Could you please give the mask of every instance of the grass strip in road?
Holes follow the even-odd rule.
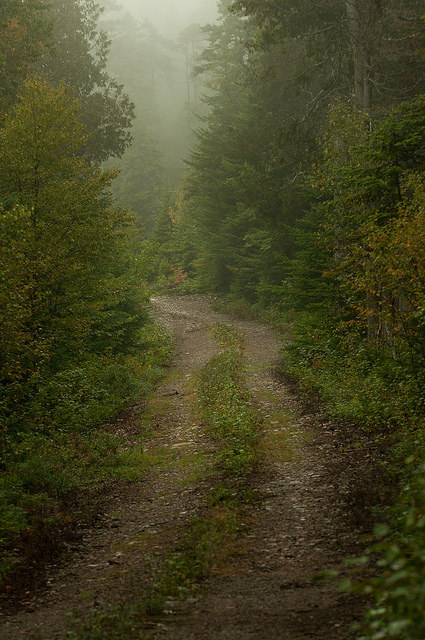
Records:
[[[220,353],[212,358],[201,372],[198,385],[198,394],[201,418],[204,424],[209,427],[214,438],[220,443],[219,460],[226,473],[237,476],[244,475],[254,468],[257,457],[256,447],[258,439],[258,418],[252,408],[243,373],[243,341],[241,335],[231,326],[220,324],[214,327],[213,331],[218,344],[223,347]]]
[[[259,422],[252,408],[243,373],[243,337],[234,327],[218,323],[213,328],[213,335],[222,350],[207,363],[200,373],[197,390],[199,411],[202,422],[208,428],[219,445],[217,457],[221,480],[210,490],[203,514],[193,519],[177,551],[165,559],[156,581],[144,602],[145,614],[161,615],[167,606],[187,598],[200,581],[208,576],[214,568],[220,566],[232,552],[237,535],[244,527],[240,521],[240,509],[249,496],[245,482],[254,468],[257,458],[256,450]]]
[[[148,634],[144,629],[164,620],[164,615],[180,608],[199,587],[201,581],[207,577],[229,557],[234,549],[238,535],[244,528],[240,515],[242,506],[250,499],[251,495],[247,488],[247,479],[254,469],[257,459],[256,447],[258,439],[259,422],[253,410],[243,374],[243,340],[241,334],[231,326],[221,324],[213,326],[213,334],[222,351],[210,360],[199,375],[198,388],[198,402],[201,419],[218,443],[218,464],[219,480],[206,496],[203,511],[199,516],[191,519],[186,532],[175,550],[163,559],[157,569],[151,587],[141,595],[134,575],[133,599],[108,611],[93,612],[92,617],[86,622],[76,620],[77,628],[66,636],[71,640],[140,640]]]

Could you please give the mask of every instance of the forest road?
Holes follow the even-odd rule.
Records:
[[[139,482],[116,484],[100,505],[98,521],[82,529],[80,542],[62,559],[48,568],[44,585],[26,594],[18,610],[4,610],[0,618],[0,640],[54,639],[64,637],[71,609],[85,621],[94,611],[109,610],[134,597],[134,582],[139,594],[154,581],[156,567],[179,543],[193,516],[198,513],[208,492],[217,480],[214,470],[215,444],[199,423],[194,407],[194,385],[199,371],[219,349],[210,332],[211,325],[223,323],[235,326],[244,336],[247,383],[262,424],[261,448],[263,452],[261,465],[250,481],[259,499],[245,503],[242,516],[246,529],[226,562],[214,568],[197,593],[185,605],[163,615],[158,623],[147,625],[133,637],[174,640],[305,640],[310,639],[347,640],[355,637],[349,627],[362,617],[363,603],[355,596],[338,592],[334,581],[311,581],[312,576],[328,570],[347,571],[344,559],[362,552],[362,537],[370,528],[369,506],[376,498],[376,468],[366,440],[359,446],[359,437],[348,425],[331,423],[303,411],[294,394],[275,372],[282,343],[270,327],[255,321],[237,319],[212,310],[209,297],[194,295],[182,297],[162,296],[153,299],[153,314],[174,335],[175,353],[173,368],[148,405],[148,413],[131,410],[110,427],[134,443],[148,420],[151,428],[142,441],[146,465]],[[84,637],[119,637],[105,635]]]

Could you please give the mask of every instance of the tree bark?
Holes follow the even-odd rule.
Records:
[[[354,81],[354,93],[357,104],[360,109],[366,113],[370,112],[372,97],[372,86],[370,80],[370,56],[367,44],[370,34],[366,33],[362,20],[361,12],[359,6],[359,0],[345,0],[349,37],[351,42],[353,53]],[[369,21],[369,27],[371,26]]]

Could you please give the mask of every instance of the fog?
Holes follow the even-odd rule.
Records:
[[[198,23],[202,24],[214,21],[217,15],[217,0],[120,0],[119,4],[125,9],[129,11],[137,18],[141,20],[147,20],[151,22],[161,34],[170,37],[176,36],[180,30],[192,23]]]
[[[205,79],[194,74],[198,59],[206,44],[206,36],[197,28],[215,21],[218,16],[217,0],[102,0],[106,10],[103,19],[103,26],[109,33],[112,42],[109,63],[109,71],[124,87],[136,105],[137,118],[133,128],[134,144],[123,160],[121,182],[127,181],[127,165],[134,169],[134,155],[148,136],[160,154],[170,188],[177,188],[185,167],[185,162],[195,141],[194,129],[199,127],[198,114],[206,111],[202,99]]]

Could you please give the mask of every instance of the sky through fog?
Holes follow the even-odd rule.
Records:
[[[136,18],[143,20],[149,20],[161,33],[169,35],[177,32],[188,25],[196,22],[203,24],[214,21],[217,16],[217,0],[119,0],[119,2],[124,8],[129,10]]]

